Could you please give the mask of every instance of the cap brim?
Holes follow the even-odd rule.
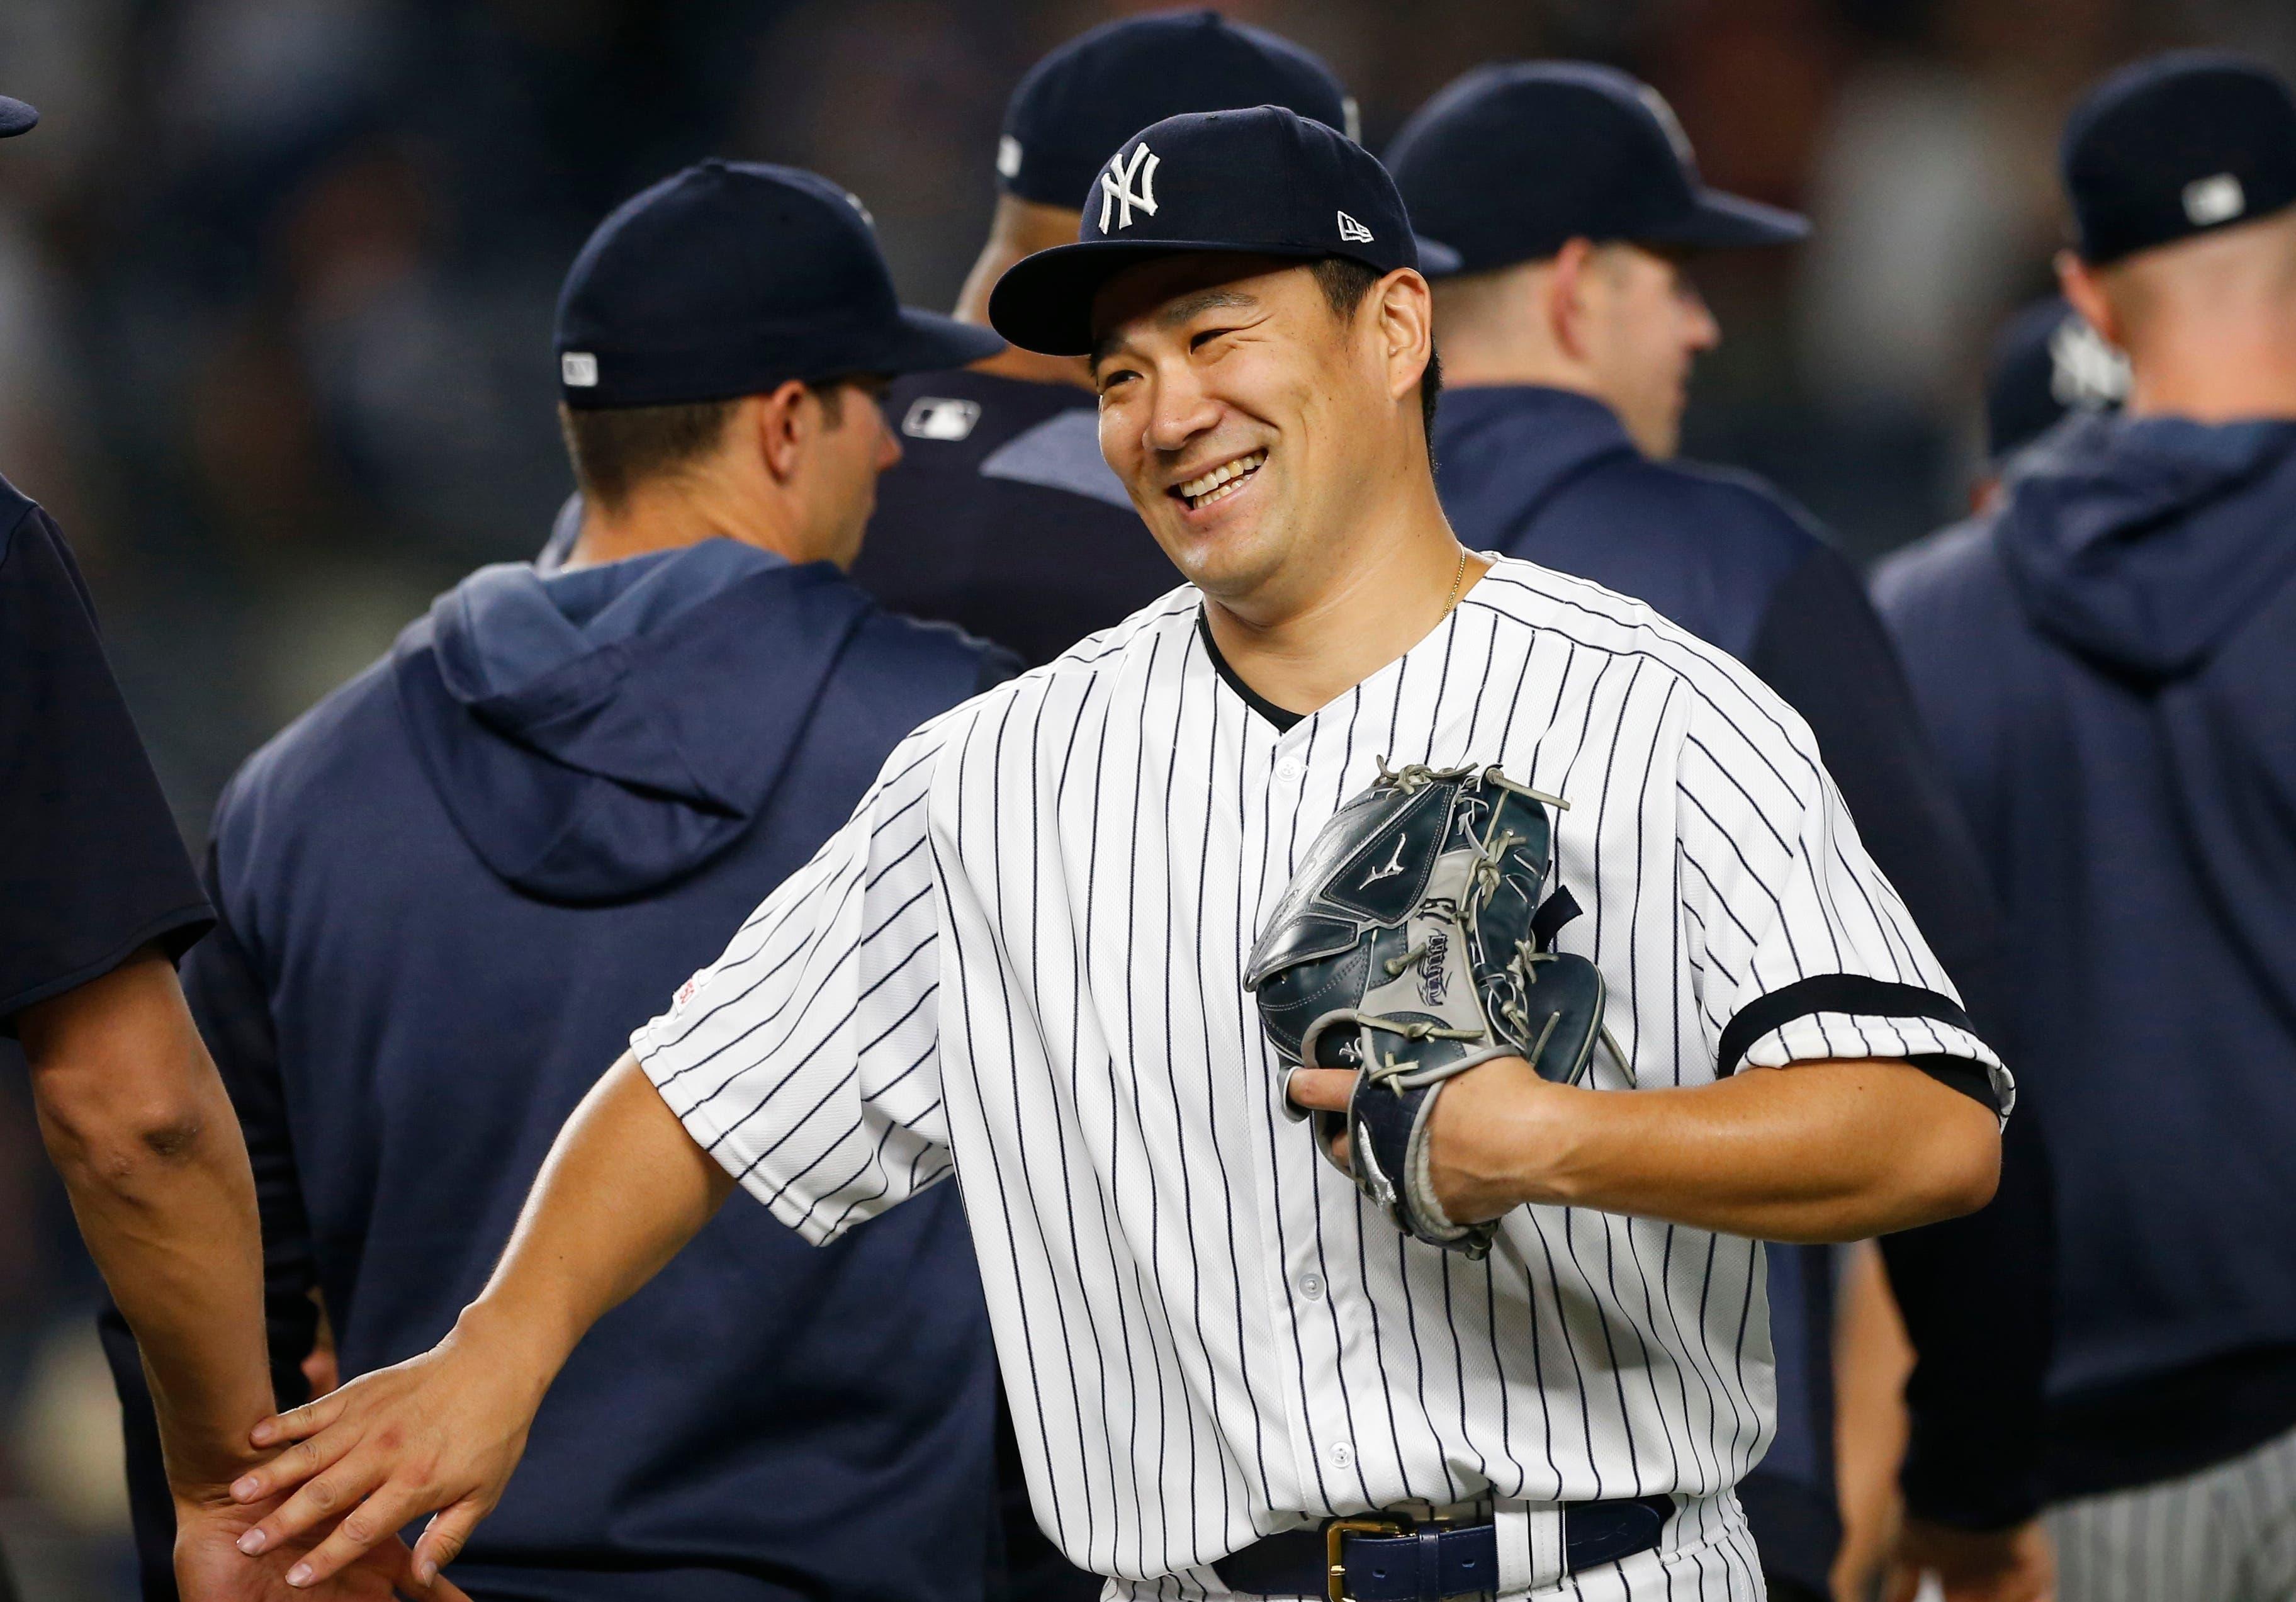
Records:
[[[0,95],[0,139],[29,132],[37,122],[39,115],[37,110],[27,103]]]
[[[1140,242],[1097,240],[1055,247],[1025,258],[1004,273],[991,292],[989,322],[1013,346],[1047,355],[1087,356],[1094,347],[1091,310],[1100,291],[1118,274],[1143,262],[1180,255],[1238,255],[1307,261],[1345,254],[1321,244],[1310,246],[1198,242]],[[1458,254],[1441,242],[1414,235],[1422,271],[1432,276],[1456,270]]]
[[[1710,188],[1697,190],[1691,208],[1678,222],[1639,235],[1651,242],[1702,248],[1726,248],[1785,244],[1806,238],[1810,230],[1808,219],[1797,213]]]
[[[1005,349],[1005,340],[995,332],[942,315],[903,307],[895,330],[872,361],[870,370],[890,375],[959,368],[994,356]]]

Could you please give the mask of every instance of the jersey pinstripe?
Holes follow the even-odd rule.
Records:
[[[1409,1501],[1561,1500],[1726,1491],[1767,1445],[1774,1407],[1759,1245],[1670,1225],[1565,1208],[1520,1208],[1480,1263],[1406,1240],[1368,1207],[1279,1106],[1279,1067],[1240,984],[1242,957],[1319,826],[1388,762],[1488,763],[1571,803],[1556,829],[1558,875],[1586,909],[1560,941],[1599,964],[1610,988],[1609,1023],[1644,1088],[1710,1081],[1720,1053],[1764,1067],[1822,1057],[1945,1056],[1984,1065],[2006,1105],[2007,1074],[1956,1019],[1950,984],[1862,846],[1800,719],[1742,667],[1625,597],[1521,562],[1501,559],[1418,646],[1286,733],[1251,710],[1214,668],[1187,589],[914,733],[845,828],[749,918],[721,957],[632,1039],[644,1067],[688,1129],[789,1226],[822,1242],[955,1171],[961,1177],[1038,1516],[1073,1561],[1102,1573],[1201,1595],[1210,1560],[1300,1520]]]

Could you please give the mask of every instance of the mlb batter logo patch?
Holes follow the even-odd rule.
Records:
[[[699,971],[680,985],[675,993],[672,1010],[673,1016],[682,1013],[692,999],[707,982],[709,976],[708,970]]]

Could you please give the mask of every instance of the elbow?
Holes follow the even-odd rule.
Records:
[[[73,1189],[89,1188],[128,1201],[143,1195],[166,1175],[198,1163],[210,1143],[215,1114],[199,1097],[160,1094],[121,1102],[97,1097],[42,1097],[38,1109],[43,1138],[51,1159]]]
[[[1998,1119],[1989,1109],[1964,1097],[1953,1117],[1940,1121],[1931,1141],[1925,1142],[1917,1170],[1908,1177],[1910,1192],[1904,1200],[1907,1216],[1893,1227],[1905,1229],[1962,1216],[1980,1210],[1991,1201],[1999,1185],[2002,1146]]]
[[[233,1142],[238,1134],[231,1105],[164,959],[154,956],[132,960],[117,971],[25,1013],[20,1030],[41,1133],[50,1157],[74,1188],[135,1198],[176,1172],[212,1160],[227,1129]]]

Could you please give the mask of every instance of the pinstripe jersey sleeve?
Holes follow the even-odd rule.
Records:
[[[693,1138],[783,1222],[817,1245],[942,1179],[951,1171],[939,1067],[939,891],[926,832],[929,796],[944,719],[916,732],[897,750],[847,825],[745,921],[718,960],[680,987],[669,1009],[634,1032],[631,1047],[650,1078]]]
[[[1677,833],[1685,938],[1694,957],[1693,981],[1718,1078],[1746,1065],[1774,1067],[1824,1058],[1957,1059],[1984,1072],[1998,1111],[2007,1113],[2014,1087],[1998,1056],[1973,1031],[1957,994],[1895,890],[1873,863],[1804,724],[1759,685],[1742,683],[1742,705],[1720,694],[1694,708],[1688,721],[1677,776]]]

